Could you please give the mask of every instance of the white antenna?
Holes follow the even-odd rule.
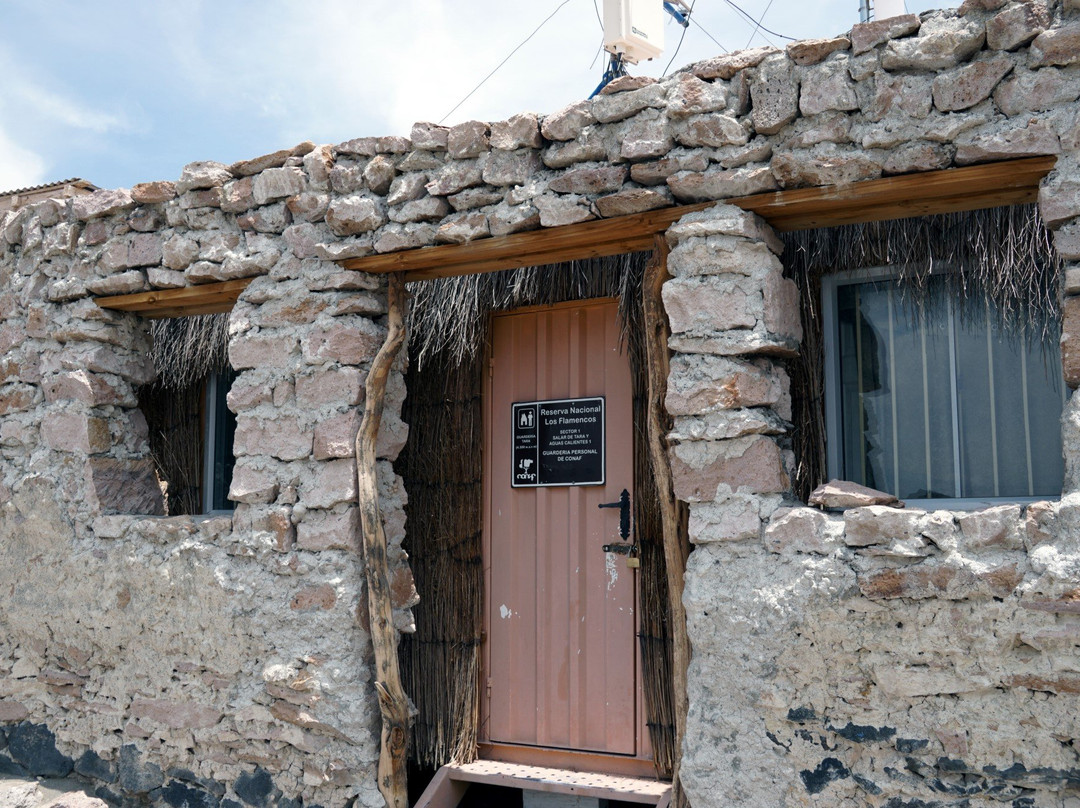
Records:
[[[621,57],[623,61],[634,64],[640,61],[653,59],[663,51],[663,18],[664,10],[662,0],[604,0],[604,47],[609,53]]]
[[[873,19],[878,20],[908,14],[905,0],[860,0],[859,11],[861,22],[867,22]]]

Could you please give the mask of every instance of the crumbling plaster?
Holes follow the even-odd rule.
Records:
[[[1066,262],[1063,355],[1069,385],[1080,383],[1080,142],[1080,4],[967,0],[961,9],[857,25],[846,36],[718,56],[662,81],[619,79],[606,93],[547,116],[413,128],[411,137],[360,138],[330,147],[309,144],[237,164],[189,164],[179,180],[32,204],[0,218],[0,593],[0,756],[19,765],[71,766],[117,799],[220,806],[382,804],[375,787],[376,723],[359,563],[352,444],[365,369],[382,339],[386,295],[380,278],[340,269],[333,261],[793,187],[834,184],[1032,155],[1058,156],[1040,192],[1040,209]],[[669,230],[671,280],[664,288],[674,353],[668,407],[675,420],[671,456],[677,495],[690,503],[691,554],[684,593],[694,654],[682,774],[693,805],[1072,805],[1080,800],[1075,707],[1080,685],[1080,526],[1077,521],[1078,404],[1069,402],[1064,420],[1067,488],[1061,501],[978,515],[862,510],[827,516],[791,501],[785,437],[791,407],[781,358],[799,349],[797,294],[782,274],[777,236],[755,216],[724,205],[686,217]],[[164,517],[133,387],[150,380],[144,321],[96,307],[90,297],[254,277],[231,314],[229,357],[240,375],[229,397],[239,422],[232,516]],[[405,493],[390,464],[408,433],[399,416],[404,384],[394,376],[379,455],[400,629],[408,630],[415,594],[400,546]]]

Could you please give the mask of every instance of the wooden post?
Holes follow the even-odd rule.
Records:
[[[669,276],[666,262],[668,250],[665,239],[659,235],[655,238],[653,255],[645,270],[642,286],[648,390],[647,431],[651,463],[658,494],[671,617],[671,629],[673,644],[673,696],[675,719],[675,752],[673,770],[672,807],[681,808],[688,805],[679,780],[683,740],[685,735],[688,709],[687,674],[691,652],[682,600],[685,568],[689,549],[681,536],[679,507],[675,502],[668,450],[669,419],[665,407],[666,390],[670,364],[668,345],[668,323],[661,296],[662,285]]]
[[[388,808],[408,808],[405,756],[410,717],[409,702],[402,686],[398,663],[397,639],[393,625],[386,540],[379,505],[377,487],[375,445],[384,405],[386,382],[392,365],[404,341],[405,280],[402,274],[389,276],[388,289],[388,330],[385,341],[376,355],[367,377],[363,419],[355,440],[359,507],[361,519],[371,636],[375,660],[374,686],[378,699],[382,721],[380,754],[377,773],[378,785]]]

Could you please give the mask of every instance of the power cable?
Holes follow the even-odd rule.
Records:
[[[600,55],[603,51],[604,45],[604,40],[602,39],[597,51],[590,65],[590,72],[595,68],[595,64]]]
[[[662,76],[667,76],[670,69],[683,43],[688,26],[684,26],[682,30],[678,44],[662,74]],[[686,17],[688,21],[693,21],[693,10],[696,0],[691,0],[689,11],[687,12]]]
[[[696,20],[691,19],[691,22],[697,25],[697,27],[725,53],[730,51],[725,47],[708,31]]]
[[[744,10],[732,0],[725,0],[725,2],[752,23],[764,31],[778,37],[792,41],[796,41],[795,38],[781,34],[764,27],[763,25],[759,25],[758,21]]]
[[[746,48],[749,48],[755,35],[761,27],[761,24],[768,11],[771,7],[773,0],[769,0],[769,2],[755,25],[754,29],[747,43]]]
[[[445,115],[437,122],[440,124],[450,116],[478,90],[519,50],[557,14],[570,0],[563,0],[550,15],[546,18],[519,44],[486,76],[459,102]]]
[[[602,32],[604,30],[604,26],[599,9],[597,4],[597,0],[593,0],[594,11],[596,15],[599,24]]]

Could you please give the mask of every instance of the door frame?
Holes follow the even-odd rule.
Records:
[[[488,411],[492,394],[493,372],[492,358],[494,318],[559,310],[618,304],[618,297],[603,297],[567,301],[555,304],[533,305],[492,313],[488,321],[482,387],[482,433],[483,437],[482,482],[483,513],[482,528],[483,597],[479,689],[479,758],[485,759],[630,776],[656,777],[646,717],[641,647],[638,638],[641,630],[640,579],[635,571],[634,654],[635,676],[635,755],[624,755],[527,745],[492,742],[488,733],[489,675],[491,668],[491,647],[489,641],[489,606],[488,599],[492,584],[490,508],[492,493],[492,456],[494,451],[505,450],[505,446],[494,447],[491,432],[492,426]],[[637,496],[638,480],[633,480],[632,498]],[[625,563],[620,556],[616,563]]]

